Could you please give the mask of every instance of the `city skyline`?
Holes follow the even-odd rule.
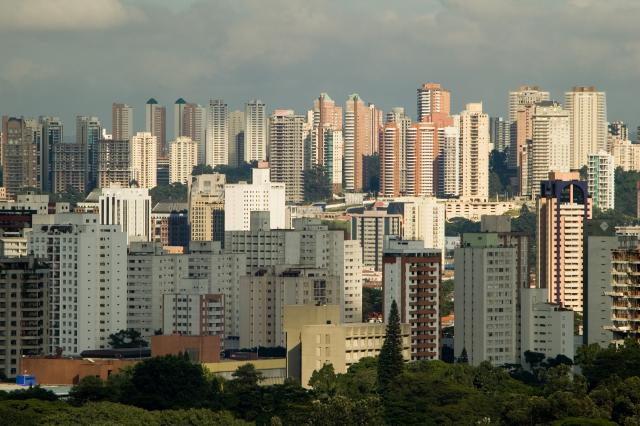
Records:
[[[133,116],[136,130],[144,129],[144,103],[152,96],[168,108],[179,97],[205,105],[209,99],[224,99],[233,110],[255,97],[263,100],[270,111],[277,108],[294,108],[299,113],[311,108],[319,93],[326,92],[341,105],[352,92],[386,110],[403,105],[410,116],[415,117],[415,86],[428,81],[439,81],[452,92],[452,112],[461,111],[466,103],[483,101],[485,110],[492,116],[506,116],[508,92],[523,84],[535,84],[551,92],[551,99],[562,101],[564,92],[577,85],[594,85],[608,94],[608,114],[611,120],[624,120],[635,130],[633,83],[638,60],[634,38],[634,13],[640,5],[620,0],[605,5],[586,0],[523,5],[508,1],[477,1],[470,5],[456,1],[411,2],[402,8],[379,4],[364,8],[358,3],[287,4],[274,1],[265,9],[262,2],[189,2],[96,0],[91,8],[79,8],[76,0],[67,0],[52,7],[40,0],[27,0],[11,10],[0,5],[0,34],[13,41],[2,45],[0,52],[8,59],[0,69],[0,112],[10,115],[57,115],[69,124],[77,114],[99,116],[108,127],[111,102],[125,102],[139,111]],[[359,31],[347,32],[353,22],[360,22]],[[44,13],[29,12],[36,7]]]

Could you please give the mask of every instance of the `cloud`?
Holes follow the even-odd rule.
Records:
[[[143,19],[143,15],[139,9],[125,5],[119,0],[20,0],[18,1],[3,1],[0,5],[0,31],[65,31],[98,30],[119,26],[131,21]]]
[[[0,75],[1,78],[7,83],[17,85],[39,80],[45,80],[55,77],[56,71],[51,67],[43,67],[39,66],[30,59],[24,58],[14,58],[5,64]]]

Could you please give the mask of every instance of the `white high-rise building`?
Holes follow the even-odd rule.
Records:
[[[236,167],[245,162],[245,113],[242,111],[234,111],[229,114],[229,129],[228,133],[229,139],[228,151],[229,159],[229,166]]]
[[[569,112],[571,131],[571,169],[578,169],[588,164],[588,154],[595,154],[602,150],[606,150],[607,134],[608,130],[607,121],[606,98],[605,92],[598,92],[594,86],[586,87],[578,86],[565,93],[565,107]]]
[[[213,167],[220,165],[228,165],[228,107],[224,100],[210,100],[207,112],[207,118],[205,156],[205,163]]]
[[[181,136],[170,142],[169,151],[169,169],[170,183],[178,183],[187,184],[189,181],[192,173],[193,167],[198,164],[198,144],[190,138],[185,136]]]
[[[130,147],[130,157],[131,179],[135,181],[140,188],[154,188],[157,184],[157,141],[155,136],[148,132],[139,132],[131,138]]]
[[[472,233],[463,235],[461,247],[455,250],[455,312],[456,330],[454,338],[454,353],[456,358],[466,357],[469,364],[477,366],[483,361],[487,361],[496,366],[515,363],[519,357],[517,350],[517,287],[518,281],[517,256],[516,247],[503,247],[499,242],[497,233]]]
[[[260,100],[252,100],[245,105],[245,119],[244,162],[258,161],[262,161],[267,159],[268,148],[267,143],[267,122],[266,107],[265,103]]]
[[[252,183],[241,182],[236,184],[226,184],[224,188],[225,216],[225,231],[250,231],[250,217],[252,211],[268,211],[270,215],[270,229],[284,229],[286,225],[285,192],[285,183],[275,183],[270,181],[270,169],[266,167],[253,168]]]
[[[402,234],[403,240],[419,240],[423,242],[425,249],[439,249],[444,255],[445,247],[445,207],[444,203],[439,203],[436,197],[402,197],[390,202],[387,213],[403,213]]]
[[[550,171],[570,172],[570,133],[569,114],[557,102],[545,101],[535,104],[532,116],[532,137],[527,157],[528,175],[527,181],[529,186],[526,192],[524,187],[522,194],[528,194],[534,197],[540,194],[540,182],[547,179]]]
[[[121,230],[127,235],[129,242],[134,241],[150,241],[152,237],[151,226],[151,197],[147,188],[103,188],[99,197],[98,211],[99,213],[99,224],[112,225],[119,225]]]
[[[459,123],[460,135],[460,168],[459,172],[460,182],[460,197],[483,200],[487,200],[489,195],[489,116],[482,111],[482,103],[468,103],[464,111],[460,113]]]
[[[117,225],[100,225],[97,214],[85,214],[63,213],[56,215],[33,215],[33,229],[29,236],[29,251],[50,265],[49,314],[49,353],[54,354],[59,347],[68,355],[77,355],[84,350],[109,348],[109,335],[127,328],[127,238]]]
[[[603,151],[588,155],[588,190],[592,197],[593,206],[602,210],[613,210],[615,207],[615,166],[613,156]]]

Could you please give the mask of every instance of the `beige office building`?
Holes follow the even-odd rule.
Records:
[[[286,334],[287,362],[287,377],[299,380],[302,386],[308,388],[310,379],[313,372],[320,369],[326,364],[331,364],[335,372],[341,374],[346,373],[349,367],[365,357],[375,357],[379,355],[386,335],[386,325],[382,323],[341,323],[340,318],[340,307],[336,305],[298,305],[284,307],[284,330]],[[402,353],[405,360],[410,360],[410,324],[401,324],[402,344]]]
[[[570,112],[571,140],[571,169],[578,169],[588,164],[588,155],[606,149],[607,135],[608,130],[607,121],[606,98],[605,92],[596,91],[595,86],[578,86],[565,93],[565,108]]]
[[[198,165],[198,147],[197,142],[193,141],[190,137],[179,137],[170,143],[169,167],[170,183],[177,183],[188,184],[194,166]]]

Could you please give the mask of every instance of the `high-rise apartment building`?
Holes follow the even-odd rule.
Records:
[[[503,152],[507,151],[510,141],[509,125],[507,121],[502,117],[490,117],[490,141],[494,149]]]
[[[228,165],[228,106],[223,100],[217,99],[211,99],[207,111],[206,141],[205,154],[205,163],[213,167],[220,165]]]
[[[522,127],[522,119],[520,128],[516,127],[518,111],[527,111],[529,107],[540,101],[547,101],[551,98],[549,92],[541,90],[538,86],[534,86],[522,85],[517,90],[509,92],[508,111],[508,121],[510,141],[508,154],[509,164],[511,168],[515,169],[520,167],[520,157],[522,150],[526,148],[527,133],[523,133],[527,129]]]
[[[187,103],[183,98],[179,98],[174,105],[174,139],[180,136],[185,136],[190,138],[198,144],[198,160],[200,164],[205,164],[205,154],[206,112],[206,108],[194,103]]]
[[[436,197],[402,197],[390,202],[387,209],[387,213],[394,214],[401,214],[403,218],[402,227],[402,238],[405,240],[418,240],[423,242],[425,249],[436,249],[444,253],[445,249],[445,205],[437,201]]]
[[[311,148],[312,164],[317,164],[325,167],[325,131],[342,131],[342,107],[336,106],[334,102],[327,93],[321,93],[319,97],[314,101],[313,112],[313,139]]]
[[[383,137],[381,147],[379,152],[380,158],[380,194],[386,197],[396,197],[400,195],[401,167],[400,153],[402,143],[401,126],[395,122],[390,122],[385,124]]]
[[[63,129],[63,123],[58,117],[46,117],[40,116],[39,121],[42,131],[42,136],[39,156],[40,170],[40,186],[44,192],[52,192],[52,184],[53,154],[54,146],[64,142]]]
[[[452,126],[442,128],[439,134],[442,138],[440,145],[440,151],[438,163],[438,170],[441,172],[438,180],[438,196],[448,198],[460,195],[460,145],[459,141],[460,139],[459,128]],[[454,117],[453,121],[459,124],[459,117]]]
[[[268,148],[268,138],[266,104],[257,98],[248,102],[245,106],[245,111],[244,115],[245,119],[244,156],[244,161],[247,162],[267,160],[269,151]]]
[[[134,132],[133,108],[126,104],[120,103],[113,103],[112,108],[112,138],[115,140],[130,140]]]
[[[3,185],[6,189],[8,195],[14,195],[18,192],[27,188],[40,189],[40,178],[41,170],[39,166],[40,162],[39,157],[42,135],[40,126],[36,120],[14,117],[2,116],[2,146]]]
[[[615,171],[614,156],[603,151],[588,155],[588,191],[592,198],[593,207],[603,210],[613,210],[615,207]]]
[[[241,111],[234,111],[229,113],[228,126],[229,126],[228,135],[229,139],[228,144],[228,164],[233,167],[241,166],[245,160],[245,156],[244,152],[245,148],[245,112]]]
[[[521,195],[539,196],[540,182],[547,179],[550,171],[554,171],[566,173],[570,171],[570,135],[569,114],[558,102],[548,101],[542,101],[533,106],[531,118],[531,137],[527,153],[525,170],[525,162],[522,163],[522,173],[527,173],[528,177],[520,181],[528,183],[527,187],[521,187]]]
[[[344,158],[343,183],[346,190],[358,192],[363,190],[363,167],[364,157],[372,154],[375,152],[372,145],[372,116],[371,111],[358,94],[351,94],[346,102],[344,112],[343,134],[344,138]]]
[[[97,147],[97,186],[100,188],[107,188],[113,185],[124,187],[128,187],[132,178],[131,171],[131,143],[127,140],[113,140],[103,139],[98,142]]]
[[[440,327],[439,306],[439,291],[442,269],[442,254],[439,250],[425,249],[422,241],[409,241],[391,237],[386,237],[383,258],[383,279],[384,317],[387,321],[393,300],[397,303],[400,315],[400,323],[410,323],[411,355],[411,360],[431,360],[438,359]]]
[[[361,247],[362,255],[362,262],[366,266],[381,272],[383,265],[383,252],[385,236],[402,236],[402,224],[403,218],[401,214],[391,214],[384,211],[371,211],[367,210],[362,213],[355,214],[351,214],[351,239],[359,242]]]
[[[241,182],[234,184],[225,184],[224,189],[225,217],[225,231],[250,231],[251,211],[268,211],[270,215],[270,229],[284,229],[286,225],[285,194],[285,184],[270,182],[270,170],[264,162],[252,170],[252,183]]]
[[[608,124],[608,136],[623,140],[629,140],[629,132],[627,124],[622,121],[614,121],[609,123]]]
[[[91,190],[98,185],[98,143],[102,138],[102,133],[103,129],[100,121],[97,117],[81,116],[76,116],[76,144],[84,146],[85,150],[84,156],[86,164],[85,168],[86,172],[86,190]]]
[[[298,203],[304,201],[304,140],[303,135],[304,117],[296,114],[291,110],[276,110],[270,118],[269,127],[271,181],[285,184],[287,202]]]
[[[85,214],[64,213],[49,215],[33,215],[33,231],[29,236],[29,250],[37,257],[49,264],[49,344],[48,353],[56,353],[58,347],[67,355],[77,355],[84,350],[95,349],[105,349],[109,347],[109,335],[126,328],[127,304],[126,252],[127,248],[126,234],[120,231],[118,225],[100,225],[97,214]]]
[[[369,151],[371,152],[366,156],[368,157],[372,156],[378,153],[380,140],[382,134],[382,130],[384,125],[384,114],[382,110],[377,108],[374,104],[370,103],[368,105],[371,125],[370,128],[370,143],[371,145]]]
[[[334,192],[341,192],[343,180],[343,165],[344,143],[342,130],[335,130],[331,128],[325,128],[323,132],[324,138],[324,169],[332,184]]]
[[[157,145],[157,156],[160,158],[164,158],[168,154],[166,142],[166,107],[159,105],[155,98],[150,98],[145,105],[145,131],[150,133],[156,137]]]
[[[390,125],[397,129],[397,134],[394,142],[398,152],[393,155],[395,167],[397,168],[397,177],[394,183],[397,187],[397,191],[402,194],[409,194],[407,187],[409,185],[408,180],[408,158],[413,154],[408,152],[407,143],[407,137],[411,123],[411,118],[405,112],[404,108],[400,107],[394,107],[391,111],[386,114],[386,122],[385,126]],[[387,145],[385,141],[388,136],[386,133],[386,127],[383,127],[382,142],[379,154],[381,159],[384,156],[390,158]]]
[[[224,241],[224,195],[225,175],[215,173],[192,176],[189,186],[189,221],[191,228],[191,240],[198,241]]]
[[[53,146],[52,155],[51,178],[51,190],[55,193],[60,193],[72,188],[80,193],[87,191],[87,163],[86,159],[87,151],[85,145],[74,143],[60,143]]]
[[[450,113],[450,92],[442,87],[439,83],[426,83],[417,88],[417,120],[420,121],[431,122],[434,115],[441,114],[448,116]]]
[[[137,182],[138,187],[143,188],[154,188],[157,184],[157,144],[156,137],[147,132],[139,132],[131,138],[131,159],[130,163],[131,171],[131,179]]]
[[[120,230],[126,234],[128,242],[135,241],[151,241],[152,237],[151,220],[151,197],[147,188],[104,188],[100,190],[98,207],[99,219],[99,224],[110,225],[118,225]]]
[[[640,171],[640,144],[633,143],[629,140],[614,139],[611,148],[611,153],[614,158],[614,163],[616,167],[620,167],[625,171]]]
[[[482,361],[487,361],[494,365],[512,364],[517,362],[519,355],[517,347],[517,289],[518,273],[516,261],[517,255],[515,247],[501,245],[497,233],[487,232],[464,234],[460,248],[455,249],[455,306],[456,332],[454,338],[454,353],[456,358],[467,358],[469,365],[479,365]]]
[[[0,371],[7,377],[14,377],[24,372],[19,371],[19,365],[22,357],[33,355],[45,355],[50,354],[49,349],[49,266],[32,255],[18,258],[0,258],[0,332],[2,336],[0,343]]]
[[[189,182],[193,168],[198,164],[198,144],[190,138],[185,136],[181,136],[169,143],[169,182],[186,184]]]
[[[482,111],[482,103],[468,103],[464,111],[460,113],[459,123],[460,135],[460,170],[459,174],[460,180],[460,197],[487,200],[489,195],[488,175],[489,171],[489,116]]]
[[[585,223],[591,216],[591,203],[586,182],[581,181],[578,172],[564,173],[550,172],[548,180],[541,182],[540,195],[537,202],[537,222],[536,233],[537,267],[536,275],[537,287],[547,289],[549,301],[578,312],[583,312],[583,291],[584,263],[583,252]]]
[[[419,122],[412,125],[406,130],[405,147],[405,161],[406,165],[405,184],[405,194],[415,196],[436,196],[437,184],[434,180],[437,176],[433,166],[437,166],[436,155],[439,145],[438,141],[439,137],[439,130],[437,126],[430,122]]]
[[[607,135],[608,130],[607,121],[606,98],[605,92],[597,91],[594,86],[578,86],[565,93],[565,108],[569,111],[571,131],[571,169],[578,169],[588,164],[588,155],[606,149]]]
[[[246,270],[248,275],[263,268],[285,265],[293,267],[324,269],[328,277],[338,277],[338,294],[334,299],[343,307],[342,320],[360,322],[362,317],[361,302],[362,298],[361,275],[357,275],[362,267],[361,258],[353,251],[360,248],[352,241],[344,241],[344,232],[330,229],[318,220],[310,219],[294,219],[294,229],[271,230],[269,225],[270,221],[268,212],[251,212],[251,227],[249,231],[228,231],[225,236],[225,250],[229,253],[237,253],[246,255]]]

